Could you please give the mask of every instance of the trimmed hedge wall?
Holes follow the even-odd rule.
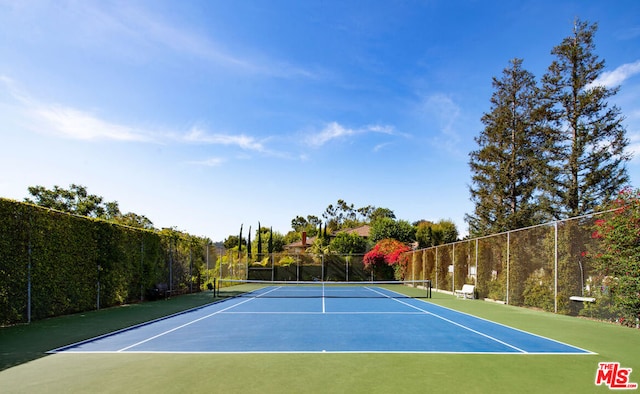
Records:
[[[200,291],[200,283],[193,284],[203,267],[203,256],[206,240],[172,230],[152,231],[127,227],[104,221],[76,216],[28,204],[0,198],[0,325],[8,325],[144,300],[148,292],[158,283],[169,283],[174,291]]]

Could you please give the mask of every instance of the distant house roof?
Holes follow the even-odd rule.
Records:
[[[289,251],[301,252],[305,250],[313,244],[317,237],[306,237],[306,242],[303,246],[303,241],[301,240],[285,245],[284,248]],[[361,237],[368,238],[370,233],[370,225],[363,225],[355,228],[339,230],[331,235],[333,237],[339,233],[356,234]]]
[[[314,243],[316,237],[307,237],[305,242],[303,245],[303,240],[301,240],[288,244],[284,246],[285,250],[289,251],[290,252],[299,253],[303,252]]]
[[[363,225],[358,227],[349,229],[344,229],[337,232],[336,234],[340,233],[355,234],[365,238],[369,237],[370,231],[370,226],[368,225]]]
[[[300,248],[305,247],[303,248],[309,247],[312,245],[316,238],[317,237],[308,237],[305,244],[303,246],[302,240],[301,240],[285,245],[285,248]]]

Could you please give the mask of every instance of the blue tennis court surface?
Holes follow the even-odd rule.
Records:
[[[420,299],[397,297],[397,293],[382,288],[364,287],[358,290],[373,295],[349,297],[345,289],[316,289],[268,287],[253,293],[251,297],[233,298],[56,350],[51,352],[95,352],[230,353],[355,352],[360,353],[379,352],[532,354],[594,354],[586,350],[535,335],[436,305]],[[285,292],[311,292],[292,295]]]

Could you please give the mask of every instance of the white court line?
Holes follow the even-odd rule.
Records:
[[[511,348],[519,352],[524,353],[529,353],[524,350],[505,342],[493,337],[489,335],[473,329],[462,324],[453,321],[444,317],[410,304],[398,299],[389,296],[383,293],[373,289],[369,289],[386,297],[402,304],[418,310],[454,325],[499,343]]]
[[[325,301],[325,287],[323,282],[322,285],[322,313],[324,314],[326,312]]]
[[[539,338],[549,341],[553,342],[569,347],[583,351],[585,353],[574,353],[577,354],[581,354],[594,355],[599,354],[580,347],[550,338],[537,334],[521,329],[480,317],[467,313],[460,311],[447,307],[423,301],[428,304],[457,313],[472,317],[473,318],[484,321],[519,332]],[[525,354],[550,354],[548,353],[543,353],[529,352]],[[564,354],[575,354],[573,353],[561,353]],[[423,309],[417,308],[419,310]]]
[[[118,350],[115,352],[122,352],[134,347],[170,333],[190,325],[197,322],[231,309],[260,297],[262,295],[267,294],[278,289],[279,288],[274,288],[254,298],[248,299],[226,308],[220,310],[210,314],[191,321],[161,333]]]
[[[332,312],[316,311],[318,312],[310,311],[232,311],[223,313],[227,315],[241,314],[256,315],[264,314],[287,315],[318,315],[322,314],[333,315],[358,315],[356,314],[365,315],[425,315],[422,311],[415,312],[397,311],[399,312],[381,311],[347,311],[339,312],[341,311]]]

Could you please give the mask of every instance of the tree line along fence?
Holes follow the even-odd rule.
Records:
[[[228,279],[276,281],[363,281],[380,280],[389,278],[376,277],[376,271],[365,270],[364,260],[364,254],[332,254],[294,253],[285,252],[264,254],[250,258],[246,255],[237,256],[237,250],[223,252],[221,262],[218,266],[215,273],[219,274],[219,279]]]
[[[594,269],[592,258],[603,251],[604,246],[599,238],[594,236],[595,222],[602,213],[574,218],[511,231],[408,252],[406,257],[405,277],[412,280],[431,279],[434,289],[447,292],[458,290],[465,284],[475,285],[476,297],[516,306],[533,307],[560,314],[579,315],[614,321],[618,320],[609,289],[609,285],[614,278],[604,277]]]
[[[22,323],[58,315],[80,312],[149,299],[158,295],[153,291],[162,283],[170,293],[199,292],[216,279],[241,279],[306,281],[311,280],[345,281],[386,280],[390,278],[364,268],[363,255],[349,255],[297,253],[275,253],[249,257],[235,249],[226,250],[203,239],[172,230],[149,231],[77,216],[0,198],[0,325]],[[464,284],[474,284],[478,297],[517,306],[533,307],[556,313],[587,316],[607,320],[618,320],[618,311],[613,305],[609,284],[616,278],[603,277],[594,270],[592,257],[603,251],[602,240],[592,236],[599,214],[595,214],[409,252],[402,258],[404,281],[430,281],[435,290],[450,292],[461,289]]]

